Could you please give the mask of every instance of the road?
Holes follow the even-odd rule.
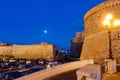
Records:
[[[66,72],[52,77],[45,79],[46,80],[77,80],[76,71],[77,70],[71,70],[73,71]]]

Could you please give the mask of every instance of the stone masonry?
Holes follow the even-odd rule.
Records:
[[[27,45],[20,45],[6,46],[0,46],[0,55],[9,55],[7,56],[11,55],[15,57],[16,58],[20,58],[35,59],[39,59],[37,58],[44,59],[54,59],[54,57],[56,53],[57,49],[54,45],[45,43],[41,43],[43,44],[39,44]]]
[[[84,36],[85,34],[84,40],[83,47],[80,59],[95,59],[95,62],[98,63],[104,61],[104,59],[108,57],[109,51],[109,38],[108,33],[105,27],[107,27],[103,25],[103,21],[106,15],[108,14],[112,14],[114,19],[120,19],[120,0],[107,0],[107,1],[100,4],[94,7],[94,8],[87,12],[85,16],[84,15],[85,31]],[[117,63],[120,63],[120,26],[114,27],[116,26],[112,26],[113,28],[111,32],[112,48],[113,57],[117,59]]]

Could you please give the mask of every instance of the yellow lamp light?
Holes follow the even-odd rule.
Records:
[[[119,26],[120,24],[120,20],[115,20],[113,23],[114,26]]]
[[[106,16],[106,20],[110,20],[114,17],[110,14],[109,14]]]
[[[110,21],[106,19],[106,20],[103,21],[103,25],[110,25]]]

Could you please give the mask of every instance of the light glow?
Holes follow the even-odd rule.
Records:
[[[110,20],[114,17],[110,14],[109,14],[106,16],[106,20]]]
[[[114,26],[119,26],[120,24],[120,20],[115,20],[113,23]]]
[[[110,21],[108,20],[104,20],[103,23],[103,25],[110,25]]]

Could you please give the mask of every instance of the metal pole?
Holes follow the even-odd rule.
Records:
[[[109,36],[109,54],[108,59],[113,59],[112,51],[111,44],[111,30],[108,30]]]

